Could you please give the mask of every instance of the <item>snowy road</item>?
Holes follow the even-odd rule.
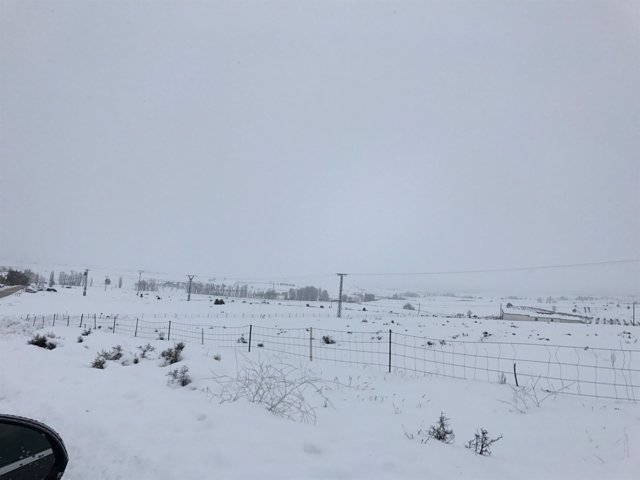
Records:
[[[2,298],[8,296],[21,290],[25,288],[22,286],[11,286],[13,287],[8,287],[0,290],[0,298]]]

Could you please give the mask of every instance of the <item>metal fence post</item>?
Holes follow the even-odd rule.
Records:
[[[55,313],[53,317],[53,322],[52,326],[55,327],[56,315]]]
[[[309,341],[309,358],[311,362],[313,359],[312,351],[312,347],[313,333],[312,334],[313,329],[311,326],[309,329],[310,334]]]
[[[171,326],[171,320],[169,320],[168,332],[167,339],[168,340],[170,340]]]
[[[201,343],[203,346],[204,342],[204,329],[202,326],[201,331]]]
[[[251,351],[252,335],[252,325],[250,325],[249,332],[248,350],[249,353]]]
[[[388,372],[391,373],[392,352],[392,331],[393,330],[389,329],[389,342],[388,361]]]
[[[113,326],[112,333],[115,333],[116,322],[116,318],[114,315]]]
[[[134,333],[134,337],[137,337],[138,324],[139,320],[140,319],[136,318],[136,324]]]
[[[79,327],[82,327],[83,319],[83,314],[81,314],[80,322]]]
[[[69,327],[70,317],[70,315],[67,315],[67,327]]]

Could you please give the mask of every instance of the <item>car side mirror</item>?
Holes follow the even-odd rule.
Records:
[[[62,477],[68,462],[68,455],[61,437],[52,429],[46,425],[31,419],[9,415],[0,415],[0,480],[58,480]]]

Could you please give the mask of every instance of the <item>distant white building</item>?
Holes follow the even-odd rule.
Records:
[[[524,306],[516,306],[508,303],[506,307],[501,307],[501,320],[526,321],[539,321],[565,323],[591,323],[593,317],[584,316],[571,313],[566,313],[549,310],[536,307]]]

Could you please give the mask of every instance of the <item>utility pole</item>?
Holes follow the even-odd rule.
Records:
[[[83,296],[87,296],[86,295],[88,280],[88,275],[89,269],[85,269],[84,276],[84,281]]]
[[[137,286],[137,296],[139,296],[140,292],[141,276],[143,272],[143,270],[138,270],[139,276],[139,280]]]
[[[348,274],[344,273],[338,273],[336,274],[340,277],[339,292],[338,305],[337,318],[341,318],[342,305],[343,285],[343,281],[344,277]]]
[[[196,275],[187,275],[188,279],[189,279],[188,288],[188,297],[187,301],[190,301],[192,281],[195,276]]]

